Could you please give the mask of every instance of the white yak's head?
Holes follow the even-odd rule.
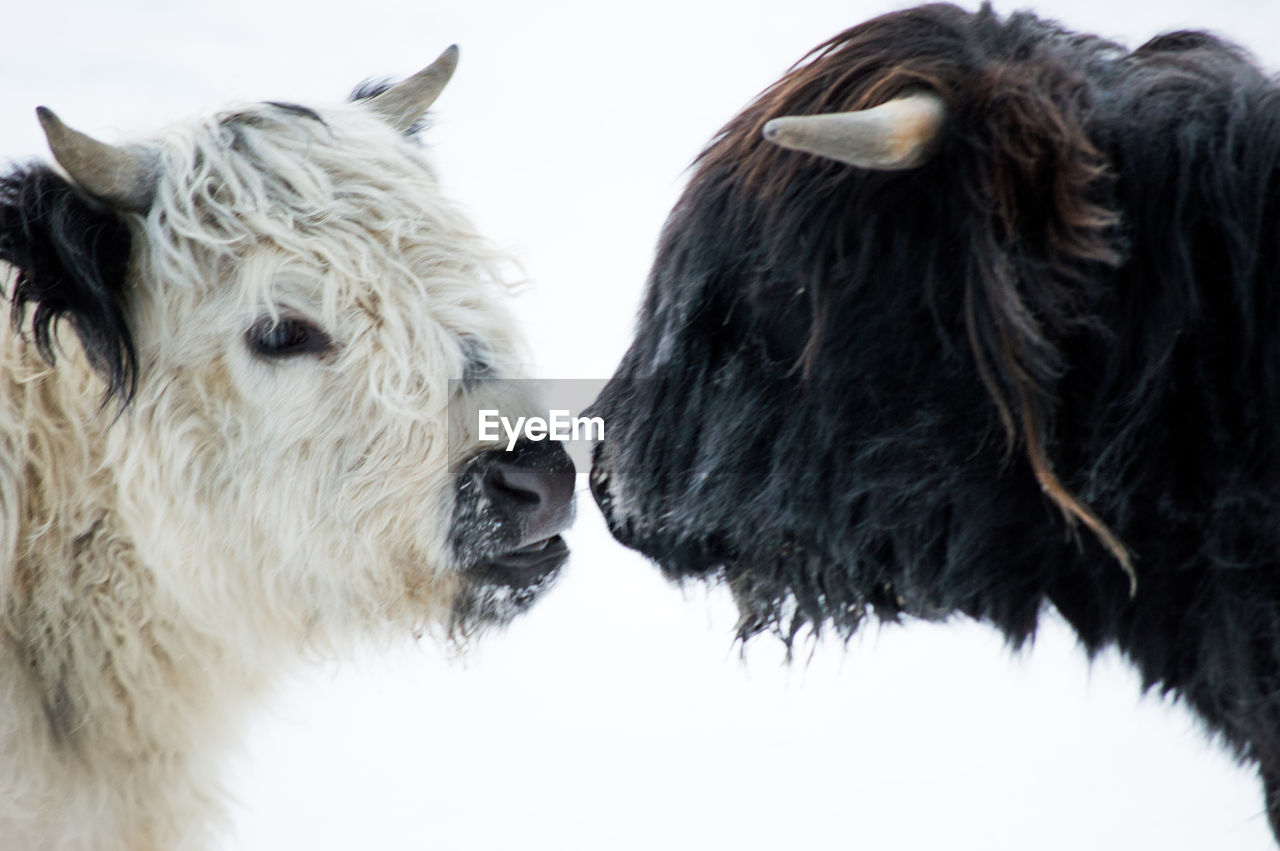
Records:
[[[170,128],[156,137],[114,148],[69,129],[49,110],[38,111],[56,158],[72,181],[43,166],[18,169],[0,182],[0,256],[19,270],[10,291],[35,343],[53,360],[57,322],[65,317],[117,405],[109,408],[104,465],[114,481],[122,525],[161,586],[209,629],[278,627],[309,638],[369,622],[470,625],[503,619],[526,605],[557,571],[567,553],[558,535],[572,515],[573,467],[556,443],[527,444],[513,452],[482,452],[479,442],[446,439],[450,414],[485,402],[482,377],[517,377],[522,355],[494,250],[444,196],[413,130],[453,72],[457,53],[452,47],[431,66],[401,84],[329,109],[264,102]]]

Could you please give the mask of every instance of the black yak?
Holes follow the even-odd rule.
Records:
[[[1185,701],[1239,758],[1259,766],[1273,830],[1280,830],[1280,329],[1280,87],[1240,49],[1201,31],[1164,34],[1133,51],[1037,17],[930,4],[877,18],[823,43],[733,119],[702,153],[662,236],[633,343],[593,410],[608,422],[608,439],[596,447],[592,489],[615,537],[654,559],[671,578],[717,578],[727,583],[741,607],[740,635],[830,630],[847,636],[868,617],[943,619],[957,612],[995,625],[1016,646],[1030,638],[1048,605],[1064,615],[1091,654],[1114,644],[1138,668],[1147,686]]]

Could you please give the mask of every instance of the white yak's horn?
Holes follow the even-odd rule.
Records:
[[[136,151],[107,145],[65,125],[52,111],[42,106],[36,111],[54,157],[76,183],[87,192],[115,207],[132,212],[146,212],[153,200],[157,178],[153,161]]]
[[[370,99],[367,103],[400,132],[408,131],[436,100],[452,76],[457,64],[459,51],[456,45],[451,45],[430,65],[412,76]]]

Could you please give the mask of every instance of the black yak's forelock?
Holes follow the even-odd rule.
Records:
[[[1105,524],[1061,483],[1047,450],[1054,413],[1054,384],[1066,367],[1061,341],[1093,323],[1098,278],[1124,256],[1109,173],[1089,133],[1100,79],[1117,74],[1106,62],[1122,55],[1119,47],[1100,40],[1074,36],[1025,14],[1002,23],[988,8],[973,16],[951,6],[930,6],[878,19],[828,41],[733,121],[701,158],[701,175],[724,170],[729,208],[751,219],[742,225],[768,235],[764,267],[789,272],[783,286],[805,275],[811,320],[800,364],[811,371],[841,302],[863,297],[860,269],[848,267],[852,259],[866,269],[909,270],[941,235],[943,254],[927,260],[956,264],[955,281],[916,292],[950,340],[963,339],[999,417],[1009,451],[1021,446],[1041,487],[1073,524],[1080,521],[1130,570],[1128,552]],[[952,108],[941,147],[929,165],[908,175],[874,175],[763,143],[760,131],[770,118],[865,109],[921,86],[939,93]],[[944,205],[932,235],[912,219],[929,203]],[[910,238],[874,257],[874,242],[892,240],[899,233]]]
[[[743,633],[833,625],[846,634],[868,613],[938,617],[958,612],[992,622],[1016,643],[1030,636],[1046,603],[1062,611],[1091,652],[1115,642],[1137,663],[1147,683],[1186,698],[1241,753],[1280,773],[1280,364],[1280,91],[1239,50],[1198,32],[1165,35],[1132,52],[1031,17],[928,5],[868,22],[825,44],[735,118],[702,154],[662,237],[634,342],[596,407],[610,427],[592,484],[615,536],[655,558],[674,577],[715,574],[727,580],[743,607]],[[913,171],[874,173],[771,146],[760,135],[770,118],[871,107],[915,86],[939,92],[949,116],[932,160]],[[1122,567],[1131,556],[1137,595]]]
[[[100,204],[45,165],[31,165],[0,175],[0,260],[17,269],[10,298],[14,326],[22,326],[29,306],[34,308],[30,326],[38,351],[52,365],[56,359],[55,331],[59,320],[67,319],[78,336],[89,361],[107,383],[106,397],[128,402],[136,385],[136,356],[122,301],[131,248],[131,234],[120,215]]]

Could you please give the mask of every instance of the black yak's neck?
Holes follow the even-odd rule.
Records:
[[[1053,453],[1073,488],[1111,522],[1134,554],[1139,586],[1131,602],[1116,592],[1084,554],[1063,558],[1044,586],[1048,597],[1068,618],[1091,649],[1114,641],[1137,663],[1147,682],[1183,696],[1235,746],[1274,773],[1280,758],[1280,709],[1280,629],[1273,618],[1280,598],[1280,453],[1275,424],[1280,420],[1280,256],[1280,90],[1234,52],[1202,35],[1182,34],[1157,40],[1134,54],[1135,72],[1123,97],[1101,102],[1109,136],[1098,140],[1116,177],[1115,194],[1129,251],[1097,310],[1106,334],[1076,338],[1066,346],[1071,367],[1058,384]]]

